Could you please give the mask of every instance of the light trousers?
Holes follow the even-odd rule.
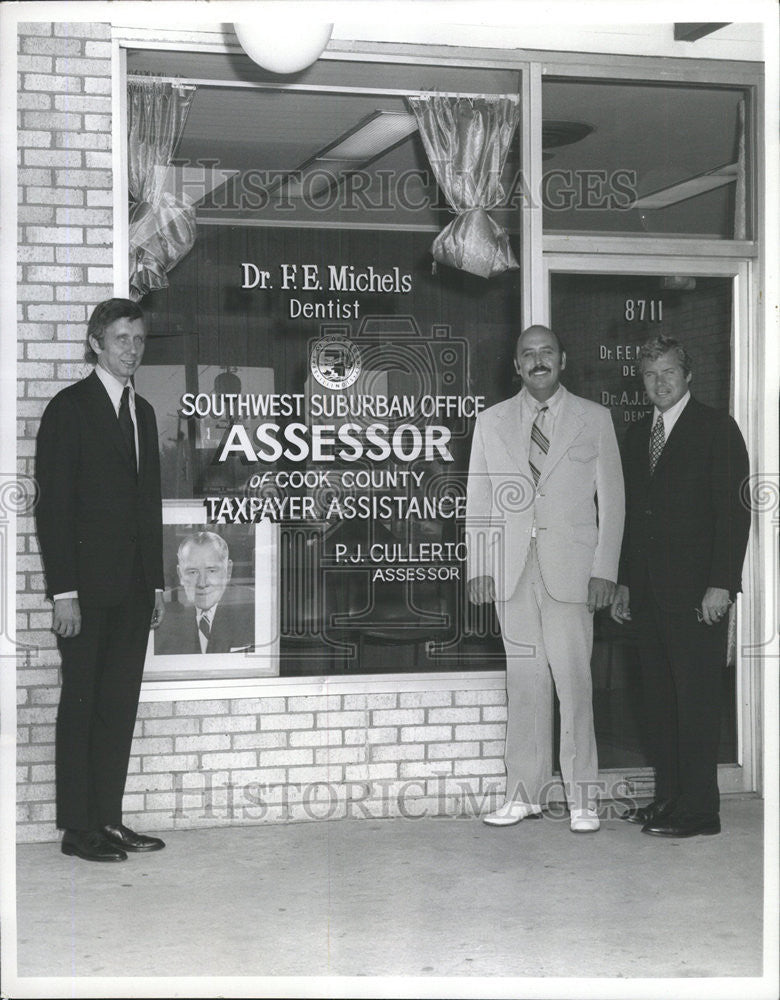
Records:
[[[566,796],[570,809],[594,807],[597,796],[598,762],[593,718],[591,665],[593,618],[585,603],[560,602],[551,597],[544,584],[535,543],[532,539],[522,575],[514,592],[507,601],[495,602],[506,653],[508,710],[505,756],[507,775],[506,798],[526,801],[531,804],[543,804],[552,779],[552,741],[553,735],[552,682],[559,698],[561,730],[559,759]]]

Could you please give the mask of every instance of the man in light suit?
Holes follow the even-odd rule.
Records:
[[[43,413],[37,441],[36,475],[41,489],[36,521],[49,598],[53,600],[53,624],[62,660],[62,683],[56,730],[56,825],[63,829],[62,853],[91,861],[126,861],[127,852],[152,851],[165,847],[161,839],[136,833],[122,824],[122,802],[149,631],[163,620],[162,522],[157,428],[153,408],[134,391],[131,379],[141,362],[146,340],[143,315],[136,302],[117,298],[100,303],[93,311],[87,327],[87,359],[96,362],[93,373],[54,396]]]
[[[561,731],[560,762],[573,832],[589,832],[599,829],[596,794],[598,768],[593,719],[590,663],[594,612],[609,605],[614,594],[624,517],[624,494],[620,457],[610,414],[606,408],[567,392],[558,379],[567,362],[558,337],[547,327],[534,325],[518,337],[514,366],[524,383],[519,394],[482,412],[477,419],[472,444],[467,496],[468,593],[472,603],[495,602],[507,658],[506,801],[500,809],[484,818],[489,825],[509,825],[542,812],[542,793],[549,778],[552,735],[552,680],[560,702]]]
[[[630,810],[623,818],[642,825],[643,833],[672,838],[720,833],[717,772],[722,674],[726,661],[729,608],[741,587],[741,575],[750,525],[750,511],[741,501],[741,489],[749,473],[747,450],[739,428],[729,414],[705,406],[691,396],[692,362],[684,346],[672,338],[656,337],[641,347],[639,366],[647,395],[654,406],[652,417],[632,426],[625,441],[624,464],[627,499],[627,522],[612,616],[618,623],[633,619],[636,627],[651,756],[656,772],[655,798],[650,804]]]
[[[215,532],[201,531],[187,536],[180,544],[177,557],[177,569],[179,580],[190,606],[185,608],[171,608],[162,626],[155,636],[155,653],[164,655],[237,652],[249,649],[253,643],[251,614],[242,606],[231,605],[223,600],[230,582],[233,566],[226,541]]]

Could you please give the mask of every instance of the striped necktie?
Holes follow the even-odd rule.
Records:
[[[211,626],[209,620],[205,614],[202,614],[199,620],[198,627],[200,632],[204,637],[206,641],[206,648],[207,648],[211,630]]]
[[[538,485],[545,459],[549,449],[549,439],[546,432],[547,417],[549,410],[549,406],[545,405],[538,408],[532,427],[531,432],[529,451],[529,463],[535,485]]]
[[[665,433],[663,417],[660,413],[652,429],[649,445],[649,452],[650,472],[653,473],[665,445]]]

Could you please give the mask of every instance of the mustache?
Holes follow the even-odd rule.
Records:
[[[535,374],[548,373],[552,370],[548,367],[544,366],[537,366],[530,370],[530,374]]]

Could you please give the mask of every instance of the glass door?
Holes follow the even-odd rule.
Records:
[[[551,327],[560,336],[568,354],[564,382],[570,391],[609,407],[620,446],[629,427],[651,411],[638,371],[638,347],[657,333],[677,338],[686,345],[695,362],[690,390],[699,401],[720,409],[729,409],[738,421],[734,342],[739,324],[735,322],[738,282],[736,267],[715,265],[715,269],[732,273],[701,273],[702,261],[697,262],[698,273],[680,273],[679,263],[647,274],[648,261],[643,261],[637,274],[624,258],[621,269],[604,268],[603,260],[592,258],[577,269],[548,264]],[[595,615],[592,666],[595,723],[601,775],[613,797],[651,794],[653,781],[647,751],[636,637],[631,627],[615,624],[606,610]],[[717,676],[723,690],[720,746],[721,790],[744,790],[753,786],[752,767],[748,767],[740,744],[752,717],[740,698],[741,672],[737,649],[742,604],[740,599],[730,633],[728,648]],[[558,717],[556,704],[554,748],[558,746]]]

